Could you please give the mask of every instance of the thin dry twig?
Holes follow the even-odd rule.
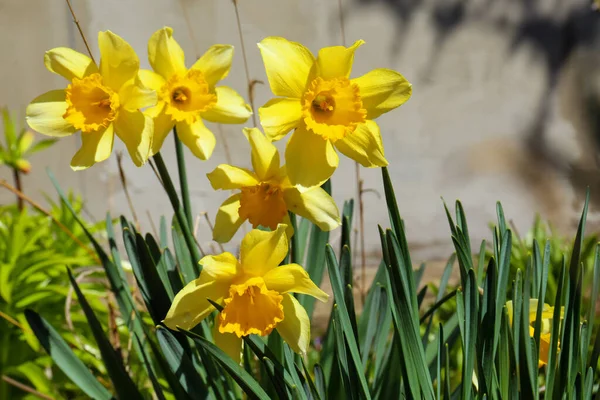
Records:
[[[122,186],[131,212],[138,231],[141,231],[139,220],[135,211],[133,203],[129,193],[126,177],[122,165],[122,152],[118,151],[117,154],[117,163],[119,171],[119,174]]]
[[[254,84],[261,81],[256,81],[251,79],[248,64],[244,42],[242,29],[237,0],[232,0],[234,6],[237,24],[238,31],[240,39],[242,55],[243,59],[245,72],[248,84],[248,93],[250,105],[252,109],[252,118],[254,127],[257,127],[256,115],[255,110],[253,94],[253,88]]]
[[[25,327],[24,327],[16,320],[9,315],[4,313],[5,312],[0,311],[0,317],[4,318],[4,319],[17,327],[22,330],[25,330]]]
[[[217,124],[217,128],[219,132],[219,135],[222,139],[223,146],[227,163],[231,165],[232,163],[232,159],[231,154],[224,130],[223,129],[222,124]]]
[[[340,30],[342,41],[342,46],[346,46],[345,30],[344,23],[343,13],[342,0],[338,0],[339,19],[340,21]]]
[[[73,296],[74,290],[72,285],[69,285],[68,291],[65,300],[65,307],[64,312],[65,316],[65,320],[69,329],[73,334],[76,340],[81,347],[83,347],[83,342],[79,338],[73,324],[71,316],[71,309],[73,301]],[[98,272],[102,272],[105,270],[101,267],[93,267],[87,268],[80,269],[81,273],[77,276],[75,278],[76,283],[79,284],[88,276],[94,273]]]
[[[193,44],[196,57],[196,59],[199,59],[201,55],[199,49],[197,41],[196,42],[191,22],[189,19],[186,7],[183,0],[179,0],[179,3],[182,9],[183,15],[187,29],[188,29],[188,33]]]
[[[41,393],[33,388],[13,379],[5,375],[2,375],[2,380],[9,384],[26,392],[31,394],[32,395],[41,399],[48,400],[54,400],[54,398],[45,394]]]
[[[158,230],[157,229],[152,218],[151,214],[149,210],[146,210],[147,216],[149,220],[153,234],[155,238],[159,238]]]
[[[101,261],[98,257],[94,251],[89,248],[84,244],[65,226],[48,211],[43,208],[37,203],[23,193],[19,191],[4,180],[0,180],[0,186],[4,187],[18,196],[28,203],[36,209],[52,219],[53,222],[62,230],[75,242],[91,256],[100,265]]]
[[[66,0],[66,1],[74,22],[77,27],[88,53],[93,62],[96,64],[96,62],[84,34],[78,19],[77,18],[70,2],[70,0]]]

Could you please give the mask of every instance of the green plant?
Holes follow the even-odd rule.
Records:
[[[58,367],[88,395],[94,398],[147,398],[150,384],[157,398],[243,398],[242,391],[249,398],[300,398],[304,399],[389,398],[560,398],[577,394],[579,398],[590,398],[596,389],[596,371],[600,347],[600,335],[593,335],[595,308],[582,306],[582,298],[589,288],[582,279],[585,273],[591,275],[590,305],[596,305],[600,280],[600,250],[596,245],[593,265],[581,267],[587,202],[574,243],[568,250],[558,271],[554,316],[548,330],[551,335],[548,365],[538,369],[540,335],[543,328],[540,316],[530,321],[530,311],[539,314],[546,299],[551,266],[552,242],[541,245],[533,238],[525,269],[519,268],[512,279],[513,235],[498,203],[498,223],[493,232],[491,257],[474,260],[465,213],[457,201],[455,218],[447,211],[460,274],[459,289],[448,291],[447,284],[455,261],[450,259],[434,303],[424,309],[428,286],[421,286],[422,270],[413,271],[406,235],[387,170],[383,168],[383,179],[391,229],[380,228],[383,260],[365,301],[364,312],[357,316],[352,293],[352,265],[349,235],[344,233],[339,258],[327,243],[328,235],[304,219],[291,218],[297,232],[291,242],[291,257],[305,266],[314,282],[321,282],[326,269],[332,285],[335,302],[325,335],[307,359],[293,354],[278,335],[246,337],[242,365],[238,365],[212,343],[209,321],[190,331],[171,331],[160,325],[174,294],[195,274],[188,247],[175,218],[171,227],[174,253],[169,248],[166,220],[162,219],[159,238],[139,233],[123,216],[121,222],[123,240],[145,307],[136,304],[127,284],[112,224],[107,224],[110,252],[105,252],[89,233],[103,266],[135,350],[133,356],[142,362],[148,381],[140,380],[130,371],[106,335],[80,286],[71,275],[71,281],[96,341],[112,385],[101,385],[38,312],[26,311],[29,324]],[[344,207],[342,232],[351,232],[352,207],[352,201]],[[301,295],[298,300],[312,315],[312,300]],[[456,301],[456,312],[441,312],[451,299]],[[510,324],[505,305],[511,299],[514,315]],[[529,299],[538,299],[538,310],[529,310]],[[58,189],[64,203],[70,208],[69,201]]]
[[[36,209],[25,208],[20,210],[14,205],[0,207],[0,333],[0,387],[0,398],[16,398],[25,393],[8,382],[6,378],[27,384],[42,393],[69,397],[74,387],[60,374],[46,375],[51,362],[40,350],[39,344],[28,327],[24,314],[25,308],[34,307],[45,314],[82,358],[100,374],[104,366],[95,359],[95,345],[91,342],[86,322],[78,312],[78,306],[71,301],[72,294],[69,286],[66,267],[72,268],[80,279],[95,309],[105,320],[108,316],[102,280],[98,273],[96,255],[89,247],[89,241],[71,214],[62,203],[51,203],[51,207],[47,214]],[[76,214],[80,216],[83,205],[82,200],[70,194],[69,199]],[[104,222],[87,227],[92,232],[103,230]]]

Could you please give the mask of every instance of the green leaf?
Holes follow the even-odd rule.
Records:
[[[177,262],[184,280],[184,285],[196,279],[199,275],[199,267],[193,263],[192,258],[186,244],[185,238],[177,219],[173,216],[172,225],[172,238],[174,245]]]
[[[6,143],[7,148],[7,152],[12,155],[16,149],[17,141],[16,130],[14,121],[11,116],[8,108],[3,108],[2,113],[4,125],[4,132]]]
[[[249,374],[238,364],[234,361],[225,353],[215,345],[209,341],[191,332],[181,329],[180,330],[191,338],[203,348],[208,354],[212,358],[227,371],[227,372],[238,384],[250,399],[261,399],[268,400],[269,397],[256,380]]]
[[[151,381],[154,392],[159,400],[166,400],[164,394],[151,365],[146,353],[143,350],[142,353],[143,361],[146,366],[146,370],[148,371],[150,380]],[[135,340],[137,341],[139,348],[143,349],[142,343],[136,335]]]
[[[121,358],[117,353],[105,335],[104,330],[72,275],[71,271],[67,270],[71,284],[79,300],[80,305],[85,315],[107,370],[119,398],[126,399],[143,399],[143,398],[128,374],[124,366]]]
[[[62,339],[58,333],[47,321],[31,310],[26,310],[25,315],[29,325],[44,348],[58,367],[64,372],[66,376],[76,384],[84,393],[94,399],[107,400],[112,399],[112,394],[103,386],[98,381],[79,358],[75,355],[67,343]]]
[[[179,382],[187,394],[193,399],[205,399],[207,395],[207,383],[195,369],[192,361],[186,353],[180,343],[171,332],[161,326],[156,331],[158,342],[170,370],[173,374],[179,378]]]
[[[45,140],[40,140],[27,150],[24,153],[25,156],[29,156],[41,151],[42,151],[48,148],[57,142],[57,140],[53,139],[43,139]]]
[[[344,291],[337,261],[335,255],[331,246],[327,245],[326,249],[327,265],[334,296],[335,303],[338,310],[339,322],[348,346],[352,364],[356,371],[359,382],[360,395],[364,398],[371,399],[367,382],[364,373],[354,330],[344,300]]]

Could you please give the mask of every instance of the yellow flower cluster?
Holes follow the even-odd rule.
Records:
[[[411,84],[400,74],[389,69],[377,69],[357,78],[350,78],[355,51],[364,43],[361,39],[349,47],[337,46],[320,49],[316,57],[303,45],[278,37],[268,37],[258,44],[271,90],[277,96],[258,110],[264,134],[257,128],[243,130],[251,148],[252,170],[221,164],[207,176],[214,189],[238,191],[224,202],[217,213],[213,237],[218,242],[228,242],[245,220],[255,228],[261,226],[272,231],[252,230],[242,241],[239,261],[230,253],[205,257],[199,262],[204,266],[201,275],[178,293],[164,322],[169,327],[190,329],[215,310],[207,298],[224,306],[215,325],[215,341],[234,358],[238,358],[242,337],[249,334],[267,335],[275,328],[296,352],[307,352],[310,325],[306,312],[290,293],[303,293],[324,301],[329,297],[315,285],[302,267],[295,264],[279,266],[287,254],[289,237],[293,234],[287,211],[308,219],[326,232],[340,225],[339,211],[331,196],[320,187],[333,174],[339,163],[338,151],[366,167],[387,166],[379,126],[372,120],[406,102],[412,94]],[[81,131],[81,147],[70,161],[73,170],[82,170],[107,159],[112,152],[115,134],[125,145],[135,165],[140,166],[159,151],[171,129],[196,157],[205,160],[210,158],[216,143],[215,137],[203,122],[238,124],[245,123],[252,114],[251,108],[237,92],[227,86],[216,86],[229,74],[233,57],[233,45],[214,45],[188,69],[183,50],[174,38],[172,28],[165,27],[154,33],[148,42],[148,60],[153,70],[140,70],[140,62],[133,48],[119,36],[109,31],[98,33],[98,45],[101,57],[99,66],[88,56],[67,48],[55,48],[45,54],[45,65],[48,70],[64,77],[69,83],[65,89],[49,91],[33,100],[27,109],[27,120],[31,128],[45,135],[63,137]],[[285,164],[281,165],[279,152],[273,143],[291,132],[285,151]]]

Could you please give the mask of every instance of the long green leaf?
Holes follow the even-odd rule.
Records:
[[[105,400],[109,400],[114,396],[103,386],[98,381],[85,365],[73,352],[69,346],[49,323],[35,312],[31,310],[25,310],[25,316],[31,328],[43,347],[55,363],[65,374],[70,379],[87,395],[94,399]]]

